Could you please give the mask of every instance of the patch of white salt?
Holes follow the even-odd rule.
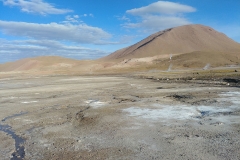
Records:
[[[240,103],[240,92],[234,91],[236,92],[225,92],[220,94],[221,98],[218,99],[221,101],[226,101],[234,103],[232,104],[239,105]]]
[[[22,102],[20,103],[26,104],[33,103],[37,103],[39,101],[24,101],[26,102]]]
[[[188,119],[192,117],[196,116],[200,114],[196,109],[195,107],[179,106],[162,106],[162,108],[154,109],[146,108],[132,107],[125,109],[123,109],[124,112],[128,112],[130,115],[131,116],[135,117],[139,117],[147,119],[157,120],[160,119],[164,120],[175,119],[181,120]]]
[[[213,105],[215,106],[201,106],[177,105],[170,105],[158,104],[154,103],[147,106],[139,107],[132,107],[121,110],[124,112],[127,112],[131,117],[142,118],[152,120],[158,120],[162,121],[173,120],[182,120],[191,119],[196,120],[202,117],[209,117],[225,124],[231,123],[235,123],[239,122],[239,116],[231,114],[234,112],[239,110],[240,108],[240,92],[224,92],[218,95],[221,96],[215,100],[217,100],[220,106]],[[226,102],[230,102],[228,106],[223,106]]]

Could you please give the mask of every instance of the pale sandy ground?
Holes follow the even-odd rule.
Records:
[[[11,131],[20,138],[26,139],[24,143],[19,145],[24,147],[24,151],[21,156],[12,159],[42,160],[51,159],[109,159],[113,160],[120,159],[183,159],[224,160],[231,159],[236,160],[240,159],[240,89],[236,87],[230,87],[225,82],[213,83],[196,81],[180,82],[173,82],[124,77],[91,76],[87,77],[75,76],[48,76],[44,77],[0,79],[0,125],[9,125]],[[9,160],[15,149],[15,138],[1,130],[0,135],[0,159]]]

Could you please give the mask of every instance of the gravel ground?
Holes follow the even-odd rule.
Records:
[[[109,159],[113,160],[120,159],[130,160],[135,159],[183,159],[224,160],[231,159],[240,160],[240,88],[229,85],[216,85],[216,83],[200,83],[191,79],[191,83],[173,81],[169,82],[138,78],[101,76],[96,77],[92,76],[47,76],[42,77],[0,79],[0,155],[2,160],[17,159],[35,160],[50,159],[56,160],[61,159]]]

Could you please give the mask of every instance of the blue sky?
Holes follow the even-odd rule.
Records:
[[[153,33],[164,29],[187,24],[201,24],[212,27],[217,30],[224,33],[235,41],[240,42],[240,0],[171,0],[167,1],[157,0],[96,0],[72,0],[68,1],[50,0],[0,0],[0,63],[12,61],[28,57],[55,55],[71,58],[80,59],[95,59],[110,54],[116,50],[133,44]]]

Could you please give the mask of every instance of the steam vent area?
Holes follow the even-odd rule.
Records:
[[[132,76],[53,76],[1,79],[0,83],[1,97],[0,117],[1,159],[5,160],[12,159],[130,159],[240,159],[240,101],[239,82],[228,81],[220,78],[216,80],[203,78],[204,80],[184,78],[155,78],[136,75]]]
[[[79,60],[55,56],[44,56],[22,59],[16,61],[0,64],[0,160],[7,160],[240,160],[240,44],[210,27],[201,25],[186,25],[157,32],[134,44],[116,51],[104,57],[93,60]]]

